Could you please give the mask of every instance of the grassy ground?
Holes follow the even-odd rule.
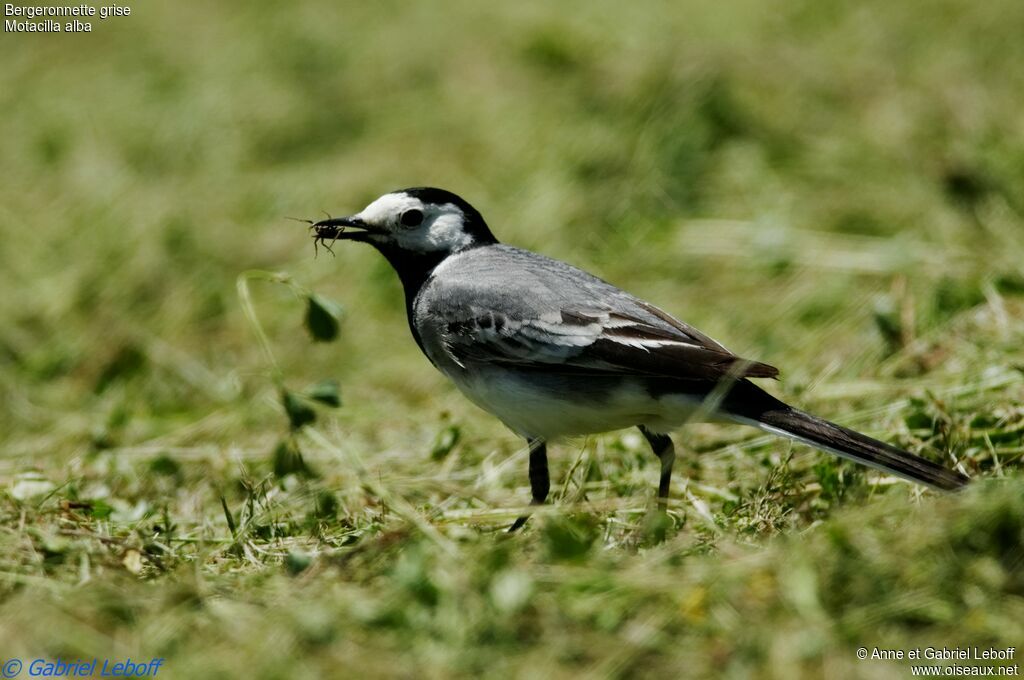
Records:
[[[170,677],[491,676],[909,677],[907,661],[857,661],[855,649],[1020,644],[1024,633],[1024,117],[1024,5],[1016,1],[904,3],[611,3],[200,3],[136,3],[132,16],[98,23],[88,36],[5,35],[0,47],[0,319],[0,658],[166,657]],[[630,431],[565,443],[553,449],[554,504],[518,536],[501,533],[528,495],[524,446],[435,375],[407,334],[398,283],[379,256],[355,246],[315,259],[302,225],[283,219],[353,211],[386,190],[421,183],[451,188],[478,206],[503,240],[571,260],[663,306],[741,353],[782,367],[784,379],[769,388],[811,410],[966,471],[980,480],[963,495],[942,497],[741,428],[698,425],[676,436],[680,462],[668,520],[651,512],[657,461]],[[288,391],[331,379],[341,382],[342,407],[314,406],[317,420],[292,434],[273,376],[236,293],[236,278],[251,269],[273,270],[345,307],[338,341],[314,344],[303,327],[304,299],[285,286],[251,279],[248,289]]]

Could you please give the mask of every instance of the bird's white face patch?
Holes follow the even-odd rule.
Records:
[[[370,240],[382,243],[392,243],[405,250],[417,252],[454,251],[472,244],[473,238],[464,228],[465,215],[461,209],[450,203],[440,205],[424,203],[416,197],[400,192],[385,195],[377,199],[355,216],[383,233],[371,233]],[[411,211],[420,211],[423,220],[416,224],[404,224],[402,217]],[[405,222],[414,222],[407,218]]]

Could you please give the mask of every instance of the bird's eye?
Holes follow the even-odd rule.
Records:
[[[400,222],[403,226],[410,227],[414,227],[419,225],[422,223],[424,216],[421,210],[415,209],[411,209],[402,213],[400,217]]]

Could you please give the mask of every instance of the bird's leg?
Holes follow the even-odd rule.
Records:
[[[661,471],[658,494],[659,507],[664,511],[667,507],[667,503],[670,487],[672,471],[675,458],[674,446],[672,440],[668,435],[650,432],[646,427],[640,425],[639,429],[651,447],[653,452],[659,459],[661,463]]]
[[[546,442],[541,439],[533,439],[528,441],[530,453],[529,462],[529,474],[532,496],[531,505],[542,505],[545,501],[550,489],[550,482],[546,451]],[[516,519],[508,531],[514,532],[523,526],[530,515],[525,515]]]

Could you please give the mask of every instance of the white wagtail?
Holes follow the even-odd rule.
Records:
[[[776,378],[779,370],[764,363],[742,359],[706,335],[653,306],[580,269],[529,251],[498,243],[480,213],[459,196],[438,188],[411,188],[383,195],[354,216],[324,219],[312,225],[316,240],[339,239],[368,243],[385,256],[400,278],[404,288],[408,321],[415,340],[428,359],[474,402],[528,441],[532,504],[543,504],[550,489],[545,443],[559,436],[597,433],[637,426],[662,464],[658,496],[663,507],[667,499],[675,453],[669,432],[694,419],[725,421],[753,426],[938,489],[953,491],[969,481],[964,475],[880,441],[793,408],[754,385],[748,378]],[[512,531],[526,522],[523,516],[512,525]]]

